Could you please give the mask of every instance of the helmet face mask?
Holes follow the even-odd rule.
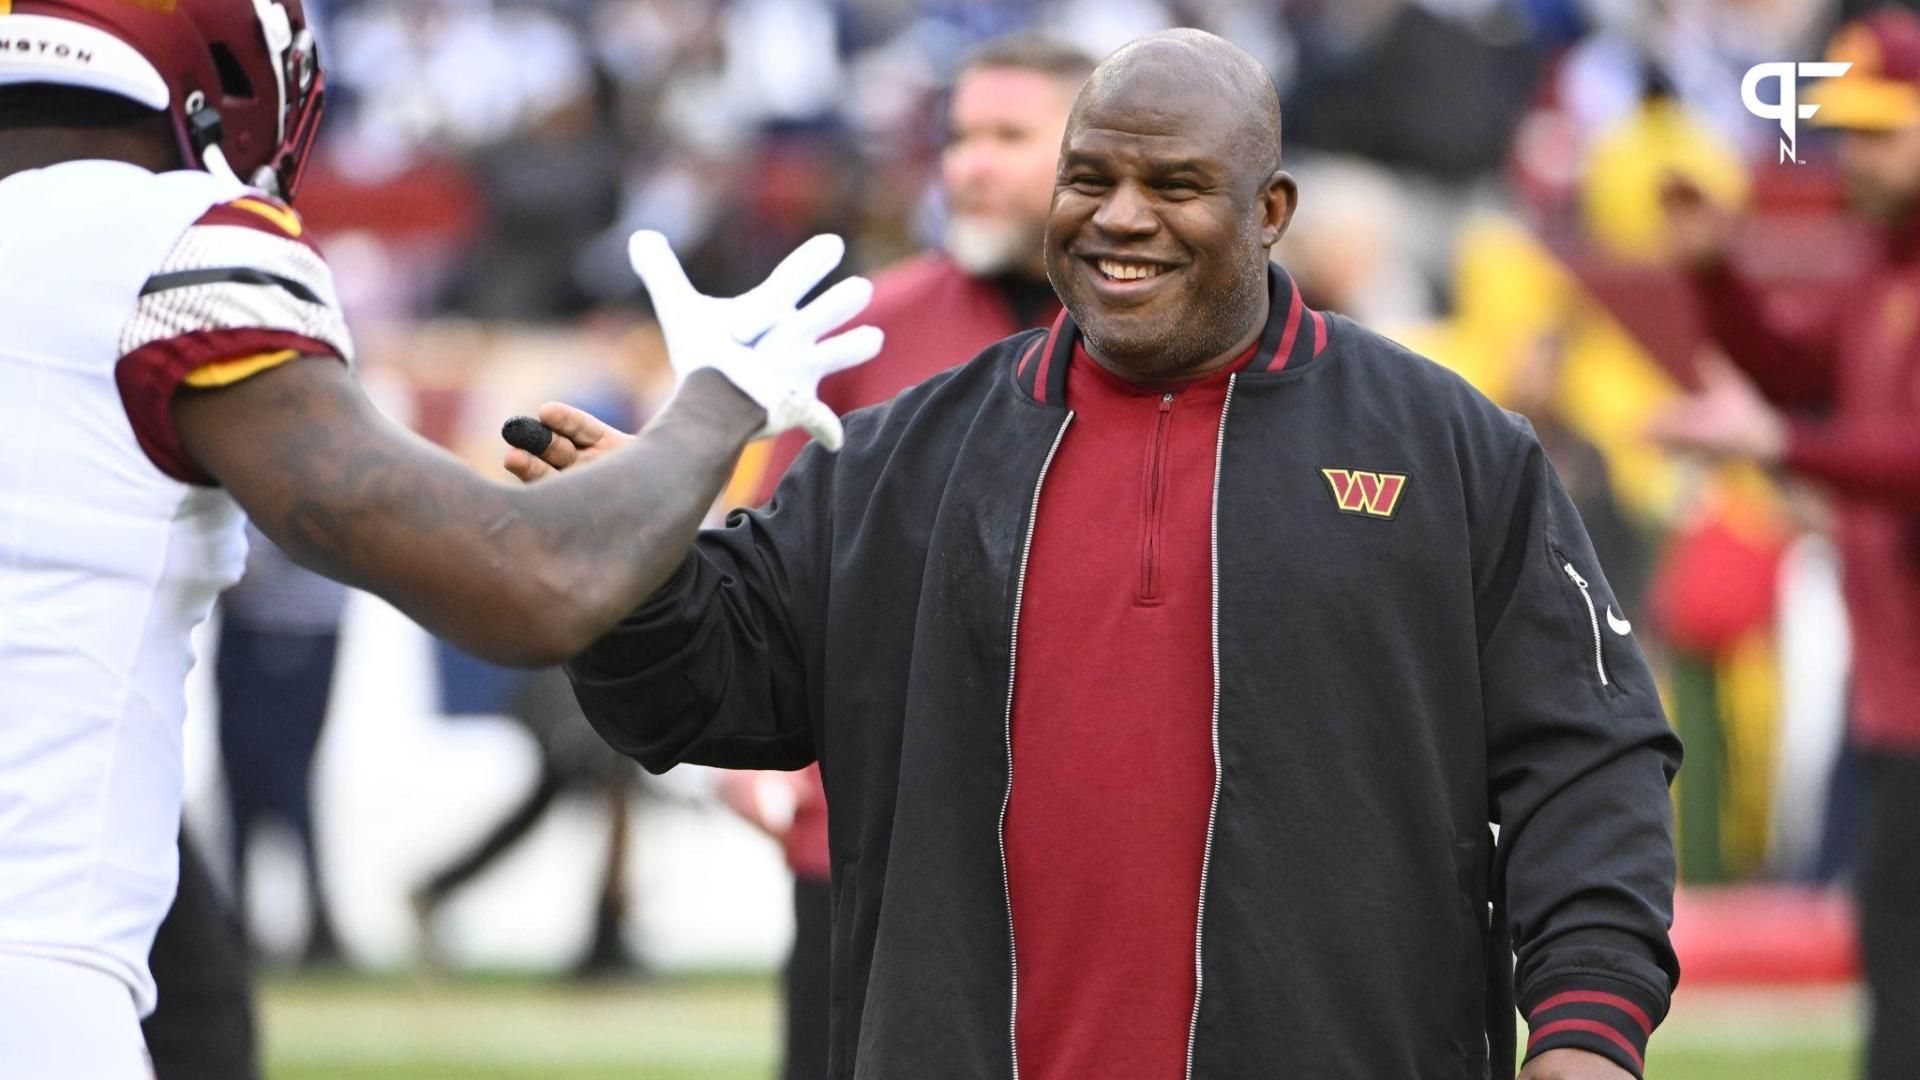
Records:
[[[273,178],[277,195],[290,199],[297,188],[314,145],[325,104],[325,78],[319,60],[317,44],[310,29],[303,25],[296,32],[283,57],[285,107],[282,111],[281,130],[274,154],[262,168]],[[265,188],[265,184],[256,181],[256,185]]]
[[[130,97],[169,113],[186,164],[234,175],[281,198],[293,197],[314,144],[325,99],[324,76],[300,0],[13,0],[8,14],[0,15],[0,33],[49,38],[67,49],[0,55],[0,85],[23,82],[62,83]]]

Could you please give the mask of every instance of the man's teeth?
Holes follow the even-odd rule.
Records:
[[[1116,280],[1139,280],[1157,276],[1164,271],[1165,267],[1149,264],[1126,263],[1107,259],[1100,259],[1096,263],[1103,275]]]

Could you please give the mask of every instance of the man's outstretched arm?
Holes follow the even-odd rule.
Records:
[[[841,261],[845,246],[836,236],[815,237],[783,261],[762,285],[734,299],[703,296],[692,287],[662,235],[642,231],[631,240],[632,259],[654,302],[681,390],[620,463],[534,490],[509,489],[486,482],[454,459],[382,417],[335,361],[295,360],[218,388],[169,390],[172,435],[197,470],[229,489],[263,531],[306,566],[384,596],[433,632],[489,660],[533,666],[555,664],[583,648],[654,592],[687,555],[700,520],[728,477],[746,441],[800,425],[837,447],[841,434],[839,419],[814,396],[823,375],[871,359],[883,343],[879,330],[866,326],[828,337],[866,308],[872,285],[859,277],[843,280],[803,307],[798,302]]]
[[[658,588],[687,555],[702,517],[729,477],[740,450],[766,422],[766,411],[715,371],[695,371],[672,404],[627,449],[599,466],[525,489],[499,486],[379,413],[338,361],[305,359],[220,390],[181,392],[174,404],[174,422],[185,450],[234,495],[265,533],[307,567],[385,597],[432,632],[484,658],[504,663],[551,665],[582,649]]]

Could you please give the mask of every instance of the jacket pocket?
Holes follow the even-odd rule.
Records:
[[[849,1080],[853,1077],[859,1018],[852,1009],[851,969],[853,920],[858,886],[858,857],[837,859],[834,874],[829,1005],[829,1074],[836,1080]]]

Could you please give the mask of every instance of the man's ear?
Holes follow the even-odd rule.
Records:
[[[1279,241],[1289,226],[1298,204],[1298,186],[1293,177],[1283,170],[1275,170],[1267,180],[1261,195],[1263,213],[1262,236],[1263,243],[1270,248]]]

